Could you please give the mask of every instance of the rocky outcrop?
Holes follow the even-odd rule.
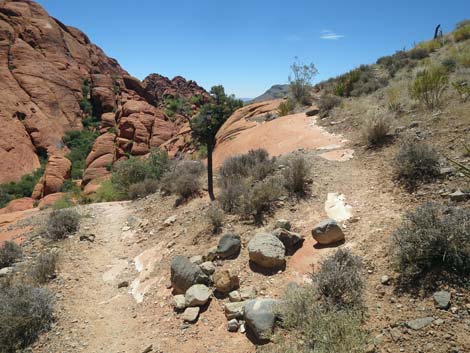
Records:
[[[71,163],[68,159],[63,156],[57,155],[52,155],[49,159],[43,175],[37,185],[36,185],[32,194],[32,198],[37,200],[47,195],[55,193],[60,192],[65,180],[70,178],[71,167]]]

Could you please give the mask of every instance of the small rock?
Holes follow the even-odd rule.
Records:
[[[216,246],[209,248],[209,249],[205,256],[204,257],[204,261],[214,261],[217,257],[217,246]]]
[[[203,262],[200,266],[201,270],[207,275],[212,275],[215,271],[215,266],[213,262],[211,261],[205,261],[207,262]]]
[[[466,201],[470,196],[470,194],[469,193],[465,193],[460,190],[458,190],[453,193],[452,192],[449,196],[452,202],[453,201],[457,202]]]
[[[199,315],[200,309],[199,307],[190,307],[186,308],[183,314],[183,321],[185,322],[192,323],[196,322]]]
[[[344,240],[345,238],[344,234],[339,226],[335,220],[331,219],[327,219],[322,221],[315,226],[312,231],[312,235],[315,240],[320,244],[325,245],[333,244]]]
[[[5,277],[13,273],[14,272],[14,268],[12,267],[5,267],[0,269],[0,277]]]
[[[195,284],[188,289],[185,294],[185,303],[187,307],[201,306],[206,304],[210,297],[212,293],[208,287],[203,284]]]
[[[445,322],[444,321],[443,319],[436,319],[433,323],[436,325],[440,326],[441,325]]]
[[[282,229],[286,229],[284,230],[290,231],[291,229],[291,224],[288,220],[282,219],[280,219],[276,221],[275,225],[275,229],[281,228]]]
[[[420,122],[418,121],[412,121],[409,125],[408,127],[411,128],[417,128],[419,126]]]
[[[422,318],[416,319],[406,322],[406,326],[414,330],[419,330],[431,324],[434,320],[432,317],[426,317]]]
[[[229,332],[237,332],[239,327],[239,323],[237,319],[230,319],[227,324],[227,328]]]
[[[230,320],[235,318],[238,319],[243,318],[245,302],[241,301],[243,302],[234,302],[226,303],[224,307],[224,310],[226,318]]]
[[[201,255],[197,255],[192,257],[188,260],[191,262],[197,265],[201,265],[203,262],[203,257]]]
[[[278,228],[274,230],[272,234],[278,238],[284,245],[289,255],[293,254],[296,250],[302,246],[304,240],[301,235],[282,228]]]
[[[276,237],[274,235],[262,233],[258,233],[248,242],[249,259],[254,263],[264,268],[271,269],[279,268],[285,266],[285,245]]]
[[[440,175],[443,176],[447,176],[453,174],[454,170],[454,169],[450,167],[445,167],[447,168],[440,168]]]
[[[146,347],[142,352],[143,353],[148,353],[152,352],[153,348],[153,345],[150,345]]]
[[[232,233],[228,233],[220,238],[217,248],[217,255],[221,258],[225,259],[228,258],[232,258],[238,256],[241,248],[241,244],[240,235]]]
[[[240,295],[242,300],[246,300],[253,299],[255,298],[257,294],[256,289],[252,286],[248,286],[239,289]]]
[[[449,292],[445,291],[438,291],[433,294],[433,297],[437,308],[441,309],[446,310],[450,307],[451,294]]]
[[[163,222],[164,226],[169,226],[175,222],[177,218],[176,215],[173,215],[169,217]]]
[[[185,295],[180,294],[178,295],[173,296],[172,300],[172,304],[174,308],[178,311],[184,310],[186,308],[186,304]]]
[[[390,283],[390,279],[389,276],[385,275],[383,275],[382,277],[381,275],[381,280],[380,280],[382,285],[388,285]]]
[[[128,281],[123,281],[118,284],[118,288],[122,288],[130,286],[129,285]]]
[[[232,291],[228,294],[230,302],[240,302],[242,300],[241,295],[239,291]]]
[[[232,269],[219,269],[218,271],[217,269],[213,275],[214,288],[215,286],[216,290],[222,293],[227,293],[239,287],[239,278],[236,272]]]

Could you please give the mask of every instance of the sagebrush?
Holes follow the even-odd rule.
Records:
[[[55,240],[59,240],[64,238],[74,233],[79,229],[80,219],[80,214],[76,211],[72,209],[63,209],[61,210],[55,210],[51,212],[47,221],[45,235],[50,239]]]
[[[5,241],[1,247],[0,248],[0,268],[7,267],[8,267],[14,264],[17,260],[21,258],[23,253],[21,247],[15,243],[10,241]]]

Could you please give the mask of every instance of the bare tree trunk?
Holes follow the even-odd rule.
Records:
[[[213,190],[213,170],[212,161],[213,145],[212,141],[211,141],[207,143],[207,166],[208,186],[208,191],[211,201],[215,201],[215,198]]]
[[[436,26],[434,34],[434,40],[438,38],[439,36],[439,30],[441,26],[440,24]]]

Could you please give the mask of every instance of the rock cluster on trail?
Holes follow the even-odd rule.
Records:
[[[285,246],[278,238],[271,234],[263,233],[259,233],[250,240],[248,244],[249,258],[255,264],[267,269],[271,269],[282,268],[285,264]]]
[[[284,228],[277,228],[271,233],[280,240],[286,248],[287,254],[291,255],[292,254],[300,247],[302,246],[304,240],[302,236],[300,234],[292,232]]]
[[[186,307],[201,306],[205,305],[208,301],[212,293],[208,287],[202,284],[195,284],[188,289],[185,294],[185,303]]]
[[[312,231],[312,236],[319,244],[324,245],[328,245],[332,244],[337,243],[345,239],[344,234],[337,222],[331,219],[326,219],[315,225]]]
[[[235,289],[239,288],[239,279],[238,275],[234,270],[230,269],[217,269],[213,275],[214,286],[218,292],[226,294]]]

